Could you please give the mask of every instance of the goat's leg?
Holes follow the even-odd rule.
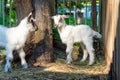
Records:
[[[72,55],[73,49],[73,45],[67,45],[66,54],[67,54],[66,63],[66,64],[70,64],[72,61]]]
[[[84,43],[89,54],[89,61],[88,65],[92,65],[94,62],[94,53],[93,42],[92,38],[86,38],[88,39],[84,40]]]
[[[19,52],[19,56],[21,60],[21,64],[23,69],[27,69],[28,67],[27,63],[25,59],[25,53],[23,49],[21,49],[17,52]]]
[[[85,61],[87,59],[88,55],[88,53],[85,45],[81,42],[81,46],[83,50],[83,56],[81,60],[81,62]]]
[[[11,72],[12,68],[11,70],[11,65],[13,58],[13,53],[12,55],[13,50],[9,48],[7,48],[6,51],[6,61],[5,68],[5,72]]]

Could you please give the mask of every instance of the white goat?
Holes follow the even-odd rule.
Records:
[[[28,67],[27,63],[25,59],[25,53],[23,49],[24,46],[27,38],[29,36],[30,32],[35,31],[37,30],[37,26],[36,26],[34,21],[35,21],[32,17],[32,13],[30,13],[28,17],[26,17],[22,20],[21,21],[19,25],[15,27],[9,28],[6,27],[2,25],[0,25],[0,46],[5,48],[6,50],[6,61],[5,68],[5,72],[11,72],[11,63],[13,59],[13,50],[16,50],[19,54],[19,56],[21,60],[21,62],[23,69],[26,69]]]
[[[87,25],[75,25],[77,26],[70,25],[66,25],[65,20],[65,18],[68,18],[68,16],[62,15],[55,15],[57,16],[53,16],[52,18],[54,21],[54,23],[57,28],[60,35],[60,37],[63,43],[66,44],[67,48],[66,49],[67,56],[66,63],[69,64],[71,63],[72,59],[71,55],[73,51],[73,44],[76,42],[80,42],[81,44],[82,49],[83,47],[83,53],[84,51],[83,57],[81,61],[85,61],[87,59],[88,53],[89,55],[89,61],[88,65],[92,65],[94,62],[94,54],[93,41],[93,37],[95,36],[99,38],[103,37],[101,36],[102,35],[97,32],[93,30]]]

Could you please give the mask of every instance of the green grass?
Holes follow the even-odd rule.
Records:
[[[4,58],[5,54],[5,50],[2,48],[0,48],[1,49],[0,52],[0,60]]]

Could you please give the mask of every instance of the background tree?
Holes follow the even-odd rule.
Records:
[[[52,39],[53,41],[52,34],[52,23],[50,17],[52,16],[54,9],[53,11],[54,4],[54,0],[13,0],[15,1],[15,5],[17,13],[18,21],[19,21],[26,16],[33,10],[34,10],[34,16],[36,19],[36,23],[38,27],[38,31],[34,33],[32,33],[26,43],[25,50],[25,51],[27,55],[27,59],[29,63],[34,62],[35,64],[33,65],[38,66],[41,64],[46,63],[53,61],[53,46]]]
[[[96,0],[92,0],[91,2],[92,6],[92,27],[96,32],[97,28],[97,15],[96,4]]]

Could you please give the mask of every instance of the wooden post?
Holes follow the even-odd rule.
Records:
[[[108,78],[108,80],[120,80],[120,14],[119,16],[120,12],[120,1],[118,0],[119,1],[116,0],[116,4],[117,8],[115,8],[118,16],[117,17],[117,24],[116,37],[114,47],[113,61],[113,63],[112,61],[111,67]]]
[[[112,59],[114,48],[114,44],[116,33],[116,29],[118,17],[118,10],[119,0],[102,0],[102,28],[103,34],[104,48],[105,58],[106,56],[107,68],[106,67],[107,71],[109,71],[111,63],[112,63]]]

